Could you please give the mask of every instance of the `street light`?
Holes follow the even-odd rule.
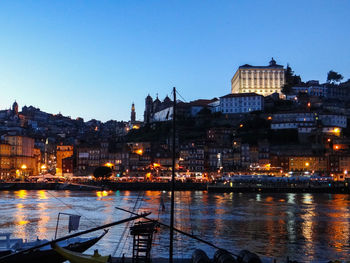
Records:
[[[27,168],[26,164],[22,164],[21,167],[21,174],[23,178],[21,179],[24,180],[25,175],[25,171]]]

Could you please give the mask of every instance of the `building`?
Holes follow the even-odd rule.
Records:
[[[38,168],[37,159],[34,154],[34,139],[25,136],[9,135],[4,136],[6,143],[10,145],[10,167],[11,165],[10,174],[11,177],[15,176],[18,178],[25,179],[27,176],[36,175],[38,174]]]
[[[69,158],[69,157],[73,156],[73,146],[69,145],[59,145],[57,146],[56,157],[56,173],[57,175],[61,175],[64,173],[63,166],[63,159]]]
[[[256,93],[265,96],[275,93],[281,93],[281,89],[285,83],[285,73],[284,69],[282,65],[278,65],[274,59],[272,58],[268,66],[254,66],[246,64],[239,67],[231,80],[231,93]]]
[[[11,165],[11,161],[10,157],[11,153],[11,146],[8,144],[1,143],[0,146],[0,179],[5,180],[3,179],[7,179],[10,177]]]
[[[134,103],[132,103],[131,112],[131,120],[130,118],[132,124],[133,123],[136,121],[136,116],[135,107]]]
[[[241,94],[230,94],[220,97],[220,111],[225,114],[244,113],[248,113],[254,111],[262,111],[264,108],[264,97],[255,93],[245,93]]]
[[[300,171],[319,172],[323,172],[327,171],[327,158],[324,156],[290,156],[289,159],[289,170],[292,171]]]
[[[306,86],[295,86],[291,88],[292,90],[292,95],[297,95],[300,93],[306,93],[310,95],[311,96],[323,97],[327,97],[328,92],[328,88],[327,85],[308,85]],[[289,97],[291,97],[290,94]]]
[[[169,97],[167,95],[165,98],[162,103],[158,98],[158,96],[153,102],[153,98],[149,95],[148,95],[145,100],[145,106],[144,119],[144,123],[147,124],[151,122],[156,118],[156,119],[160,117],[158,117],[153,116],[157,113],[162,111],[165,112],[166,112],[165,115],[167,115],[167,109],[171,107],[173,103]]]
[[[334,114],[311,112],[285,112],[281,113],[276,113],[272,115],[271,129],[276,130],[293,129],[297,129],[299,133],[310,133],[318,127],[322,127],[322,132],[331,134],[336,135],[340,135],[342,128],[347,128],[347,120],[346,116],[339,114]]]
[[[148,95],[146,99],[144,118],[144,122],[147,123],[158,122],[162,122],[169,121],[173,119],[173,101],[167,96],[162,103],[157,97],[155,101]],[[200,99],[186,103],[178,100],[176,105],[177,109],[176,113],[177,115],[185,118],[189,118],[197,116],[202,110],[207,109],[213,111],[213,105],[216,101],[217,105],[219,100],[216,98],[211,99]]]
[[[70,157],[69,157],[62,159],[62,173],[65,174],[65,173],[69,174],[73,174],[74,162],[74,157],[72,156]]]
[[[197,174],[195,173],[200,173],[204,172],[204,164],[205,160],[204,147],[202,144],[188,143],[180,146],[179,161],[179,170],[183,172],[192,173]]]
[[[18,115],[18,105],[16,101],[15,101],[12,106],[12,110],[15,115]]]

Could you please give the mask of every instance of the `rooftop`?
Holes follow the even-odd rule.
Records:
[[[263,97],[263,96],[256,93],[232,93],[228,94],[224,96],[223,96],[219,98],[224,98],[239,97],[254,97],[256,96]]]
[[[271,61],[270,61],[268,66],[253,66],[249,64],[245,64],[239,67],[240,69],[243,68],[283,68],[283,66],[282,65],[278,65],[274,59],[272,57]]]

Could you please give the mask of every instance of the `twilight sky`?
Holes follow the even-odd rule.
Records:
[[[172,86],[176,86],[180,94],[188,101],[200,98],[211,98],[225,95],[230,92],[230,81],[238,66],[243,64],[264,65],[273,57],[282,65],[290,64],[295,72],[305,80],[316,79],[325,82],[327,72],[332,69],[342,74],[345,80],[350,79],[350,0],[266,0],[174,1],[154,0],[110,1],[69,1],[59,0],[28,1],[5,0],[0,2],[0,109],[8,108],[16,99],[20,107],[32,105],[50,113],[58,113],[75,118],[79,116],[87,121],[93,118],[105,121],[112,119],[129,121],[131,104],[135,102],[137,119],[143,120],[144,100],[148,94],[154,97],[158,92],[160,100],[171,93]]]

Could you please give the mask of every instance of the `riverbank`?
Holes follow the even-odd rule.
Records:
[[[289,183],[281,182],[276,182],[272,184],[270,183],[219,183],[209,184],[207,188],[208,192],[227,192],[250,193],[313,193],[317,193],[350,194],[350,188],[348,183],[344,182],[321,182],[293,182]]]
[[[256,182],[212,183],[186,183],[176,182],[175,187],[176,191],[199,191],[222,192],[245,192],[284,193],[343,193],[350,194],[350,185],[346,182],[299,182],[293,181],[295,182],[254,183]],[[9,182],[7,183],[0,183],[0,191],[9,190],[59,190],[82,191],[97,191],[110,190],[115,191],[119,190],[142,191],[148,190],[159,191],[168,191],[172,189],[170,183],[150,182],[111,182],[83,184],[69,183],[60,183],[56,182],[44,183],[14,182]]]
[[[82,191],[99,191],[103,190],[103,186],[85,185],[86,184],[60,183],[53,182],[47,183],[42,183],[20,182],[5,182],[7,183],[2,182],[1,184],[0,182],[0,191],[9,190],[61,190]]]
[[[168,191],[172,189],[170,183],[144,182],[114,182],[92,183],[83,184],[65,183],[54,182],[42,183],[16,182],[8,182],[6,183],[0,183],[0,191],[3,190],[60,190],[83,191],[97,191],[110,190],[114,191],[119,190],[129,190],[136,191],[143,190]],[[207,190],[207,183],[183,183],[177,182],[175,185],[176,190],[180,191],[203,190]]]

